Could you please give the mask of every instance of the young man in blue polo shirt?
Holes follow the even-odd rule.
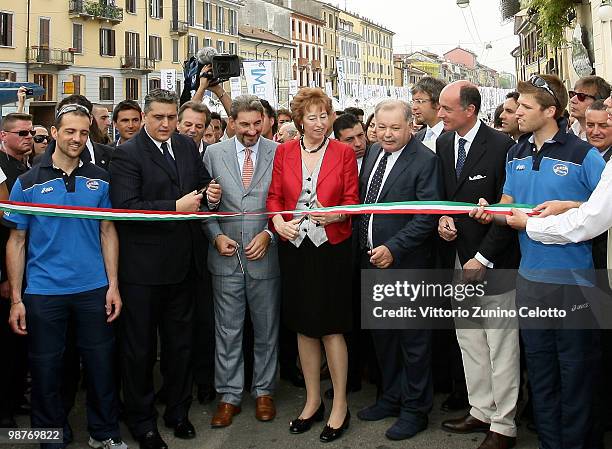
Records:
[[[554,307],[565,310],[568,316],[585,320],[573,322],[573,328],[560,329],[564,324],[553,320],[542,326],[543,322],[521,320],[521,330],[533,400],[534,413],[541,449],[587,449],[603,447],[594,410],[594,397],[597,393],[601,354],[598,331],[587,329],[576,329],[582,322],[586,328],[592,315],[585,297],[593,285],[590,279],[593,267],[591,241],[565,245],[545,245],[532,239],[523,231],[518,234],[522,255],[517,282],[516,305],[530,309]],[[567,123],[561,116],[568,103],[568,95],[560,79],[553,75],[535,75],[529,81],[518,82],[519,106],[516,113],[520,130],[523,134],[515,146],[508,153],[502,203],[540,204],[549,200],[586,201],[598,183],[605,164],[597,149],[567,131]],[[490,221],[492,217],[484,213],[481,208],[470,214],[481,221]],[[573,305],[578,308],[579,312],[572,312]]]
[[[29,336],[29,354],[32,379],[31,416],[32,428],[64,428],[64,441],[40,444],[45,449],[63,448],[72,440],[61,396],[63,354],[65,349],[67,325],[70,319],[76,323],[77,344],[88,375],[87,414],[91,448],[126,449],[119,432],[116,391],[113,372],[114,339],[111,324],[118,316],[122,305],[117,283],[118,239],[112,222],[73,218],[64,218],[6,212],[4,218],[12,228],[6,251],[8,275],[11,287],[11,307],[9,323],[15,333]],[[78,105],[66,105],[58,111],[52,134],[57,143],[55,149],[44,154],[39,164],[17,179],[9,199],[17,202],[88,207],[110,207],[108,175],[106,171],[79,159],[88,138],[91,117],[87,109]],[[26,288],[22,298],[22,283],[25,268]]]

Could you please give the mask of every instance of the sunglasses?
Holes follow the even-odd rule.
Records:
[[[560,108],[560,103],[557,97],[554,92],[543,78],[538,75],[534,75],[530,78],[529,82],[534,86],[538,88],[546,90],[554,99],[557,107]]]
[[[569,91],[568,94],[570,99],[574,97],[578,97],[576,98],[581,102],[585,102],[586,98],[590,98],[594,100],[598,100],[598,98],[592,95],[573,91]]]
[[[41,142],[46,141],[48,144],[51,140],[51,137],[46,135],[38,135],[33,137],[33,141],[38,144],[43,143]]]
[[[16,134],[21,137],[25,137],[29,135],[32,136],[33,136],[37,133],[36,132],[35,130],[22,130],[18,131],[6,131],[10,133]]]

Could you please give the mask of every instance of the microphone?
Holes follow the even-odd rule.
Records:
[[[212,60],[214,56],[218,55],[218,51],[213,47],[205,47],[197,51],[196,58],[199,64],[203,66],[207,65],[212,64]]]

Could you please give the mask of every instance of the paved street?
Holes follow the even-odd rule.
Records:
[[[196,440],[186,441],[175,439],[170,430],[163,428],[159,430],[171,449],[299,449],[329,448],[350,449],[355,448],[378,449],[410,448],[421,449],[476,449],[483,437],[476,435],[467,436],[450,434],[440,429],[440,423],[452,415],[439,412],[439,406],[444,397],[437,397],[434,410],[430,416],[430,428],[411,440],[402,442],[393,442],[384,438],[384,431],[393,423],[392,419],[374,423],[367,423],[358,420],[355,415],[358,410],[371,403],[375,395],[374,387],[368,385],[361,392],[350,395],[349,400],[353,417],[350,428],[343,438],[333,444],[325,445],[317,439],[324,423],[316,425],[310,432],[300,435],[290,435],[287,428],[289,421],[297,415],[304,400],[305,390],[295,388],[285,382],[281,382],[276,400],[278,414],[276,419],[269,423],[258,422],[254,416],[254,400],[247,398],[243,401],[243,412],[236,417],[233,425],[224,429],[211,429],[209,423],[215,408],[215,404],[202,406],[196,402],[192,408],[190,417],[198,432]],[[75,442],[69,447],[75,449],[86,448],[87,436],[85,424],[84,399],[81,393],[78,406],[71,416],[71,423],[75,431]],[[535,435],[522,426],[519,430],[518,449],[537,449]],[[122,430],[125,439],[132,448],[137,449],[137,445],[123,425]],[[14,445],[10,449],[34,449],[34,445]],[[26,426],[29,420],[20,416],[19,425]],[[607,439],[608,444],[612,443],[612,438]],[[323,384],[327,388],[329,380]]]

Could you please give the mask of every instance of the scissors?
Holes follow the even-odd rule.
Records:
[[[238,243],[236,246],[236,254],[240,267],[242,273],[244,276],[245,272],[244,267],[241,259],[240,252],[239,250],[240,246]]]
[[[210,184],[215,183],[222,178],[222,176],[218,176],[218,177],[213,178],[208,185],[197,191],[197,194],[204,194],[207,190],[210,185]]]

